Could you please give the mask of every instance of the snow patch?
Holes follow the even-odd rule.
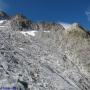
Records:
[[[51,31],[45,31],[43,32],[49,33]]]
[[[7,26],[4,26],[4,25],[7,20],[0,20],[0,28],[5,28]]]
[[[7,21],[5,20],[0,20],[0,24],[2,24]]]
[[[22,34],[26,36],[29,35],[33,36],[34,37],[36,32],[38,31],[21,31]]]
[[[34,37],[35,36],[37,32],[40,32],[36,30],[31,30],[33,31],[21,31],[22,34],[26,36],[29,35]],[[42,32],[49,33],[51,31],[47,31],[43,30]]]
[[[73,23],[72,26],[75,27],[79,25],[78,23]]]
[[[61,23],[63,22],[59,23],[66,29],[68,29],[72,27],[75,27],[79,24],[77,23],[71,23],[73,24],[65,23]]]
[[[72,24],[66,23],[61,22],[60,24],[66,29],[70,28]]]

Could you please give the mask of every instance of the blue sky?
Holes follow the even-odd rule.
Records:
[[[13,15],[17,13],[21,13],[25,15],[29,18],[33,20],[34,21],[40,21],[38,20],[42,21],[43,20],[48,21],[52,21],[61,22],[70,23],[77,22],[89,29],[90,29],[90,0],[0,0],[0,10],[3,10],[7,12],[8,14]]]

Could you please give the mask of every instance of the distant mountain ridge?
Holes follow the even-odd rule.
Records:
[[[21,29],[25,29],[23,28],[27,29],[28,28],[34,30],[42,30],[40,29],[47,30],[53,30],[66,29],[63,24],[61,24],[54,22],[48,22],[44,21],[40,22],[34,22],[31,20],[30,20],[25,16],[21,14],[17,14],[14,16],[10,16],[6,13],[4,11],[0,11],[0,19],[4,19],[2,20],[6,19],[5,20],[7,19],[11,20],[11,25],[12,29],[16,30],[17,28],[19,31],[19,27]],[[79,25],[81,24],[76,23],[72,23],[74,24],[69,25],[68,28],[78,27],[83,29],[83,30],[85,29],[81,26]]]

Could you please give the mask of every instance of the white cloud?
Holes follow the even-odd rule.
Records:
[[[88,11],[86,11],[85,14],[87,15],[88,19],[89,22],[90,20],[90,12]]]
[[[5,0],[0,0],[0,10],[3,11],[1,10],[6,10],[8,6],[4,1]]]
[[[88,19],[89,22],[90,20],[90,8],[89,6],[85,12],[86,15]]]

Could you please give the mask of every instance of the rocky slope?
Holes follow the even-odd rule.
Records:
[[[17,20],[15,17],[10,18],[12,19],[6,20],[5,18],[5,21],[0,20],[0,47],[0,87],[17,88],[17,90],[90,90],[90,41],[90,34],[84,30],[81,26],[77,24],[72,25],[67,29],[63,29],[65,28],[61,25],[56,23],[34,23],[29,21],[28,19],[20,17],[17,16]],[[20,18],[24,20],[19,20],[18,18]],[[24,23],[25,27],[21,24]],[[19,27],[17,27],[17,24],[19,24]],[[11,21],[15,20],[14,21],[14,22]],[[14,23],[13,25],[11,24]],[[15,25],[14,27],[12,26]],[[27,29],[26,27],[27,24]]]

